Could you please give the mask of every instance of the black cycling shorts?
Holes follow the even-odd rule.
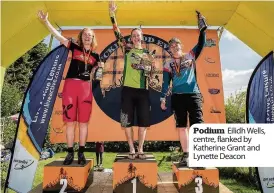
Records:
[[[174,114],[176,121],[176,126],[177,128],[182,127],[187,127],[188,118],[187,116],[189,113],[189,127],[190,127],[194,124],[198,123],[202,123],[204,122],[203,118],[203,114],[202,107],[203,99],[202,94],[198,93],[196,94],[172,94],[171,99],[171,105],[174,112]]]
[[[130,127],[134,126],[134,115],[136,111],[137,119],[137,126],[142,127],[150,127],[150,111],[151,109],[150,104],[149,91],[145,89],[141,89],[128,87],[124,86],[122,89],[121,98],[121,113],[120,118],[121,126],[124,127]]]

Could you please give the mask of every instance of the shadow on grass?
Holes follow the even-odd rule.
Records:
[[[167,156],[163,156],[161,160],[160,159],[157,166],[160,167],[163,161],[165,161],[166,157]]]
[[[220,173],[220,178],[221,180],[224,184],[226,186],[234,192],[237,193],[258,193],[260,192],[259,188],[258,179],[255,172],[255,168],[241,167],[221,167],[223,168],[218,168]]]

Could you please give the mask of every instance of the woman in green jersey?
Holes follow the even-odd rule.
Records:
[[[121,111],[120,120],[122,128],[125,129],[126,137],[130,148],[129,159],[133,159],[137,156],[141,159],[145,159],[145,155],[143,151],[143,146],[146,134],[146,128],[150,126],[150,105],[149,92],[147,84],[147,78],[146,74],[150,74],[152,68],[146,68],[143,62],[146,59],[150,58],[152,62],[151,56],[147,50],[142,48],[143,34],[141,28],[136,28],[131,31],[131,37],[132,45],[127,44],[118,27],[117,22],[115,16],[115,12],[118,8],[112,0],[109,4],[109,8],[110,18],[112,23],[115,36],[117,38],[119,47],[121,48],[124,55],[124,61],[123,84],[121,102]],[[135,108],[137,115],[137,126],[139,127],[138,134],[139,143],[138,150],[138,154],[135,154],[135,149],[133,143],[133,132],[134,116]]]

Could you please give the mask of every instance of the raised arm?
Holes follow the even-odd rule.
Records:
[[[51,24],[48,20],[48,13],[43,13],[43,11],[39,11],[38,14],[39,19],[44,23],[52,35],[59,41],[66,46],[68,45],[69,40],[62,36]]]
[[[192,55],[196,56],[195,57],[195,59],[196,61],[199,56],[202,50],[205,45],[206,39],[206,35],[205,31],[201,31],[199,37],[197,45],[191,50]]]
[[[113,2],[115,1],[110,1],[109,6],[109,12],[111,21],[113,26],[113,30],[116,38],[118,40],[118,44],[121,49],[122,49],[123,53],[125,53],[126,43],[126,42],[120,31],[120,29],[118,27],[116,18],[115,13],[115,12],[117,9],[117,7],[115,3]]]

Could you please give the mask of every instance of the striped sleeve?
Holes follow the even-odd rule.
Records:
[[[118,44],[120,48],[121,48],[123,53],[125,53],[126,43],[125,39],[124,38],[121,33],[117,23],[116,17],[114,12],[110,12],[110,18],[112,23],[114,34],[117,40],[118,40]]]

